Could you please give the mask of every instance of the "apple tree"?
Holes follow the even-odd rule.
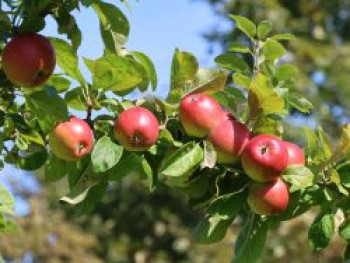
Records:
[[[313,106],[295,86],[299,71],[292,65],[280,61],[286,52],[283,44],[294,37],[289,34],[271,34],[272,24],[266,20],[256,24],[240,15],[231,15],[239,32],[247,37],[246,45],[232,44],[228,50],[215,58],[216,68],[202,68],[192,53],[175,49],[171,66],[170,91],[165,100],[156,97],[157,75],[151,59],[141,52],[126,49],[130,24],[118,6],[98,0],[52,1],[27,0],[19,1],[4,0],[0,3],[1,65],[0,136],[1,166],[11,165],[29,172],[44,167],[46,183],[54,183],[59,180],[67,180],[69,188],[59,201],[73,206],[78,215],[90,213],[112,184],[131,176],[137,176],[148,185],[151,195],[161,183],[174,188],[188,197],[190,207],[205,210],[205,215],[194,230],[194,239],[200,244],[209,244],[221,240],[234,220],[239,217],[243,223],[236,241],[234,262],[257,262],[263,250],[269,229],[276,227],[280,222],[290,220],[313,208],[319,212],[310,227],[308,236],[311,249],[317,251],[326,248],[336,233],[350,243],[349,171],[350,125],[340,127],[341,136],[338,141],[332,141],[320,126],[316,131],[306,127],[300,130],[308,140],[302,149],[293,142],[284,141],[284,124],[291,111],[309,112]],[[105,48],[102,56],[95,60],[84,57],[83,61],[91,73],[91,82],[81,73],[77,51],[83,38],[71,11],[92,7],[100,21],[100,32]],[[0,191],[1,232],[14,229],[14,200],[2,185]],[[59,33],[66,36],[69,41],[38,34],[45,26],[46,16],[52,16],[57,23]],[[130,94],[137,90],[141,95],[136,99],[128,99]],[[350,258],[350,249],[346,249],[345,258]],[[53,73],[55,62],[60,70]],[[128,6],[127,0],[120,2]]]

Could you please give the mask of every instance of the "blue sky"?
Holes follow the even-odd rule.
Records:
[[[155,0],[144,0],[136,1],[130,0],[131,11],[126,8],[122,4],[118,4],[128,18],[131,26],[129,41],[126,47],[130,50],[135,50],[143,52],[149,56],[155,64],[159,80],[159,95],[166,95],[170,76],[170,66],[173,53],[176,48],[194,53],[199,60],[201,66],[214,66],[213,57],[219,54],[208,55],[207,50],[208,46],[200,34],[212,26],[218,21],[209,5],[201,1],[179,0],[175,1]],[[78,24],[83,34],[83,42],[78,52],[79,56],[85,56],[91,58],[97,58],[102,55],[103,45],[99,33],[99,27],[98,18],[90,7],[89,9],[83,9],[81,13],[75,12],[74,14],[77,19]],[[55,22],[49,19],[47,28],[42,32],[45,35],[57,36]],[[87,69],[82,65],[84,75],[88,74]],[[118,1],[107,1],[113,3]]]
[[[198,58],[201,66],[205,67],[214,66],[213,59],[218,54],[208,55],[207,50],[207,44],[200,34],[207,30],[218,21],[210,6],[200,1],[180,0],[175,1],[155,0],[143,0],[137,1],[129,0],[132,8],[131,12],[120,4],[119,6],[124,12],[128,18],[131,26],[131,30],[128,43],[126,47],[130,50],[137,50],[143,52],[149,56],[155,64],[158,75],[159,90],[157,95],[166,96],[169,85],[171,60],[175,48],[191,52]],[[83,34],[83,39],[82,44],[78,51],[80,57],[84,56],[95,59],[102,55],[103,47],[99,32],[99,25],[98,20],[92,9],[82,9],[81,13],[75,12],[74,15]],[[28,173],[6,166],[4,170],[0,173],[0,182],[4,183],[9,190],[14,191],[14,187],[9,184],[10,181],[15,182],[21,182],[21,186],[34,192],[38,191],[40,187],[34,178]],[[16,196],[16,212],[21,215],[28,213],[29,209],[28,203],[19,196]],[[57,28],[53,19],[48,19],[46,28],[41,33],[47,36],[53,36],[57,37]],[[81,62],[83,72],[85,75],[90,74]],[[110,2],[120,2],[115,0]],[[222,24],[222,26],[227,26],[227,24]]]

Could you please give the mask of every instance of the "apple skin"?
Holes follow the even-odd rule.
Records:
[[[287,167],[288,161],[288,153],[281,140],[273,135],[267,134],[263,134],[252,138],[245,148],[242,154],[241,159],[243,168],[246,173],[249,177],[255,181],[260,182],[266,182],[273,181],[280,176],[283,170]]]
[[[27,88],[31,88],[39,86],[45,82],[52,74],[55,68],[56,62],[56,58],[54,49],[50,42],[44,37],[38,34],[32,33],[20,35],[13,38],[6,46],[3,52],[3,69],[8,79],[15,84]]]
[[[222,109],[220,105],[215,99],[208,95],[201,93],[196,94],[191,94],[186,96],[181,100],[179,114],[179,118],[182,125],[187,135],[195,137],[202,138],[208,135],[210,131],[218,125],[224,116]]]
[[[303,150],[297,145],[293,143],[285,141],[283,141],[283,144],[287,150],[288,154],[288,165],[305,165],[305,156]]]
[[[156,143],[158,137],[159,131],[159,124],[157,119],[152,112],[145,108],[141,107],[134,107],[126,110],[121,113],[119,117],[115,123],[114,133],[115,137],[124,148],[130,151],[144,151],[146,150]]]
[[[91,152],[94,140],[92,131],[88,124],[83,120],[76,117],[71,117],[69,121],[59,123],[49,135],[49,145],[51,150],[55,155],[61,159],[68,161],[75,161],[81,158],[85,155]]]
[[[226,119],[224,120],[211,131],[208,137],[208,139],[213,145],[217,153],[217,163],[220,164],[228,164],[226,165],[234,164],[238,161],[245,147],[249,141],[251,136],[249,131],[247,127],[243,124],[236,121],[232,115],[226,113]]]
[[[287,185],[280,179],[275,180],[275,181],[267,183],[252,183],[249,187],[249,192],[247,202],[253,212],[260,215],[271,215],[280,213],[285,212],[287,208],[289,203],[289,193]]]

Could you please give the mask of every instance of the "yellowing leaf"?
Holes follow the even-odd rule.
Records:
[[[250,105],[250,107],[256,107],[266,114],[273,113],[279,113],[283,111],[284,107],[284,100],[276,94],[276,93],[271,87],[266,76],[262,74],[258,74],[252,81],[249,86],[250,97],[254,96],[256,100],[254,104]],[[250,108],[250,112],[256,112],[257,109]]]

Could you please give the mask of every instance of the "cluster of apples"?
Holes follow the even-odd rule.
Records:
[[[289,201],[289,193],[288,188],[281,178],[282,172],[290,165],[304,165],[305,159],[303,151],[295,144],[284,141],[273,135],[267,134],[263,134],[253,137],[249,130],[244,124],[237,121],[232,114],[223,111],[220,105],[215,99],[208,95],[204,94],[190,94],[182,99],[180,107],[180,121],[187,135],[200,138],[205,138],[211,142],[217,153],[217,163],[221,164],[230,165],[237,163],[240,160],[245,173],[253,180],[249,187],[248,203],[254,213],[265,215],[269,215],[282,212],[287,209]]]
[[[44,84],[54,71],[56,63],[56,57],[54,48],[48,40],[43,36],[36,33],[26,33],[14,37],[6,46],[2,55],[2,63],[4,72],[9,80],[13,83],[24,88],[34,88]],[[115,124],[115,137],[125,148],[131,151],[142,151],[147,149],[156,142],[158,135],[158,122],[154,114],[142,107],[135,107],[126,110],[121,114]],[[70,161],[74,161],[81,158],[92,151],[94,139],[93,133],[88,123],[81,119],[76,117],[71,117],[68,121],[59,123],[49,135],[49,143],[51,151],[58,157],[64,160]]]
[[[240,160],[245,173],[253,180],[249,187],[248,204],[255,213],[266,215],[282,212],[286,210],[289,202],[289,193],[288,188],[281,178],[282,172],[290,165],[305,165],[304,153],[297,145],[282,140],[272,135],[264,134],[253,137],[247,127],[235,119],[233,115],[223,110],[221,106],[215,99],[208,95],[200,93],[187,95],[181,100],[179,113],[180,121],[187,135],[200,138],[205,138],[211,142],[217,153],[217,164],[233,165]],[[3,53],[2,61],[3,69],[8,79],[17,85],[27,88],[32,88],[42,85],[53,73],[56,63],[55,51],[50,42],[44,36],[34,33],[15,36],[6,46]],[[144,151],[156,143],[159,131],[159,122],[152,112],[143,107],[134,107],[123,111],[115,122],[114,131],[115,138],[126,149],[130,151]],[[59,123],[49,135],[49,143],[51,151],[59,158],[69,161],[74,161],[90,153],[93,147],[94,139],[93,133],[89,125],[83,120],[72,116],[68,121]]]
[[[117,141],[126,149],[130,151],[144,151],[156,143],[159,131],[159,124],[157,119],[152,112],[143,107],[132,107],[122,112],[114,123],[114,135]],[[94,139],[92,130],[86,122],[76,117],[71,117],[69,121],[60,123],[54,129],[49,136],[49,143],[51,151],[58,157],[61,159],[69,161],[75,161],[90,153],[93,147]]]

